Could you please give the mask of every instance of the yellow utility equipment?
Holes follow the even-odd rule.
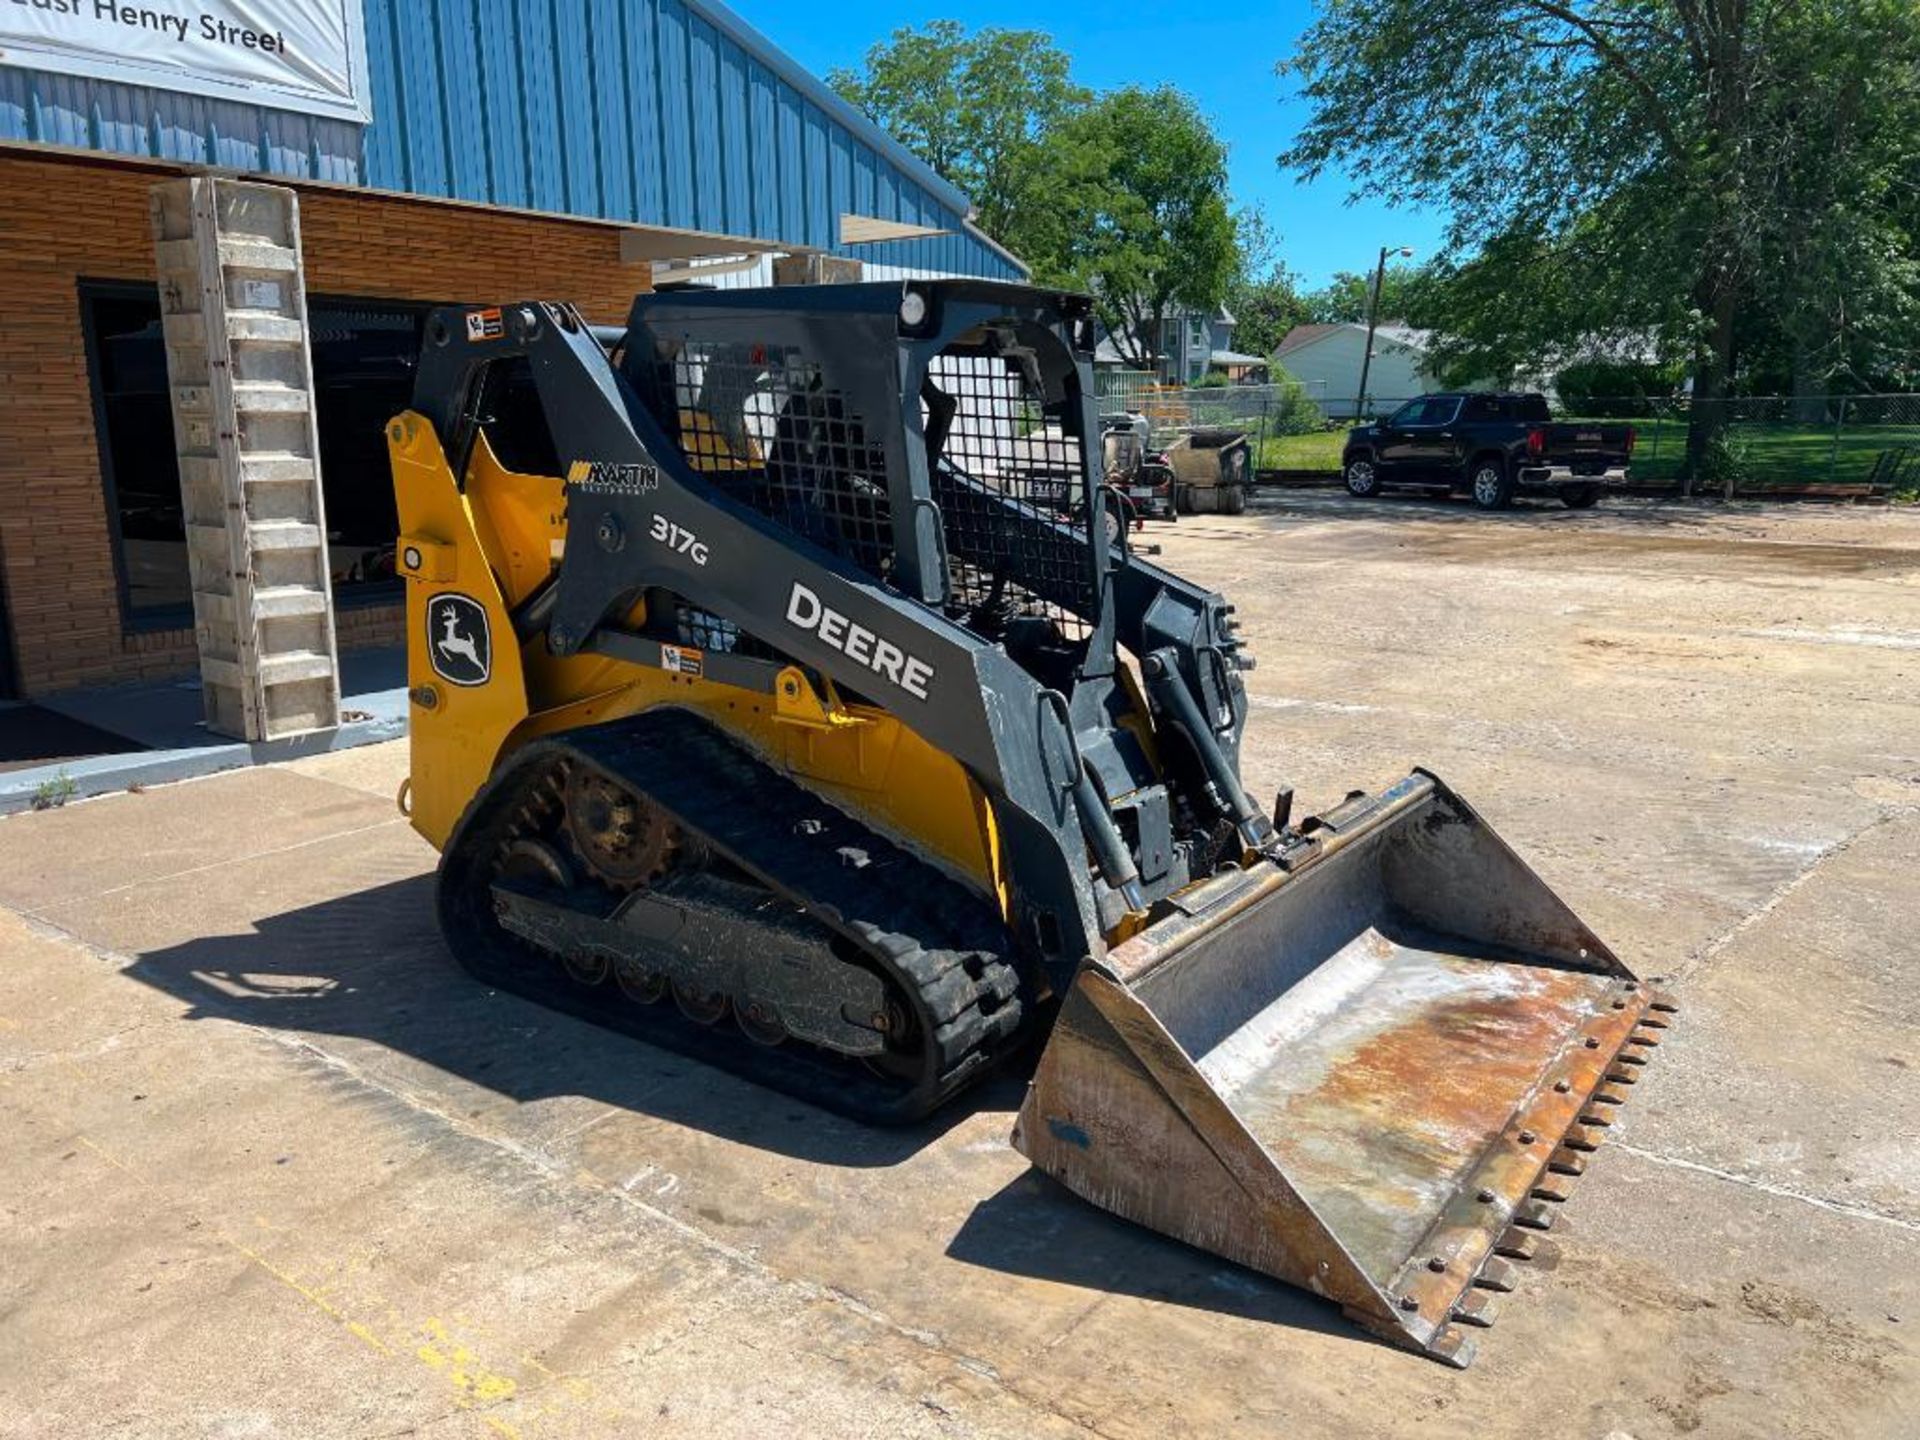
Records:
[[[1106,520],[1086,300],[999,283],[917,282],[641,296],[622,331],[595,332],[568,306],[539,302],[437,311],[428,319],[413,407],[389,426],[410,643],[412,823],[441,850],[438,911],[452,953],[483,981],[871,1122],[918,1119],[1049,1029],[1014,1137],[1035,1164],[1095,1204],[1328,1297],[1374,1333],[1458,1365],[1540,1237],[1664,1031],[1670,1011],[1440,780],[1423,772],[1295,821],[1289,791],[1263,812],[1239,779],[1249,658],[1227,601],[1150,563]]]

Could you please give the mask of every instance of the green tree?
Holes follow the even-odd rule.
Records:
[[[1884,174],[1890,152],[1911,160],[1913,71],[1920,58],[1920,11],[1907,0],[1328,0],[1282,73],[1302,78],[1313,116],[1282,160],[1312,176],[1337,162],[1363,190],[1447,211],[1453,250],[1481,256],[1456,268],[1447,288],[1465,308],[1474,345],[1493,344],[1498,292],[1515,328],[1551,327],[1563,346],[1584,337],[1583,324],[1652,328],[1689,352],[1697,401],[1688,452],[1697,465],[1709,452],[1738,363],[1742,315],[1816,316],[1875,293],[1877,313],[1892,318],[1911,246],[1911,181],[1900,199],[1857,184],[1861,174]],[[1811,245],[1829,259],[1797,266],[1783,258]],[[1843,157],[1839,177],[1821,200],[1820,171]],[[1868,120],[1845,121],[1850,93]],[[1508,284],[1498,263],[1525,265]]]
[[[1920,170],[1920,27],[1911,4],[1845,6],[1852,24],[1841,30],[1825,23],[1824,4],[1784,13],[1775,36],[1777,81],[1761,97],[1755,124],[1778,163],[1769,181],[1778,216],[1758,237],[1757,302],[1743,306],[1736,341],[1747,388],[1791,389],[1801,421],[1823,420],[1830,388],[1875,388],[1914,368],[1920,353],[1920,202],[1912,179]]]
[[[1541,373],[1588,360],[1634,356],[1665,362],[1687,352],[1694,329],[1684,290],[1676,290],[1673,277],[1652,266],[1637,269],[1619,250],[1632,250],[1637,225],[1646,223],[1650,210],[1635,195],[1616,202],[1633,213],[1617,221],[1602,215],[1584,217],[1559,235],[1539,237],[1520,227],[1495,234],[1465,263],[1440,262],[1430,267],[1416,309],[1416,322],[1431,331],[1428,362],[1444,384],[1464,384],[1487,379],[1537,378]]]
[[[1341,271],[1325,286],[1304,296],[1310,320],[1317,323],[1366,322],[1374,274]],[[1428,288],[1428,267],[1403,264],[1389,264],[1382,278],[1378,320],[1415,323],[1422,312]]]
[[[1235,215],[1236,264],[1226,292],[1225,305],[1235,318],[1234,347],[1243,353],[1270,357],[1288,332],[1311,318],[1306,301],[1300,293],[1297,278],[1280,260],[1280,238],[1258,206],[1244,209]]]
[[[1048,133],[1087,103],[1090,93],[1070,80],[1068,57],[1042,32],[989,27],[970,34],[955,20],[937,20],[918,30],[904,26],[868,50],[859,70],[836,69],[827,77],[834,89],[970,197],[983,230],[1023,254],[1026,216],[1045,171],[1043,148]]]
[[[1233,344],[1235,349],[1246,354],[1271,357],[1287,334],[1298,325],[1308,323],[1311,317],[1307,303],[1298,291],[1295,278],[1283,268],[1277,268],[1258,280],[1236,279],[1229,288],[1225,304],[1236,320]]]
[[[1192,100],[1174,87],[1165,86],[1150,90],[1130,86],[1107,94],[1056,125],[1047,141],[1048,179],[1036,205],[1024,255],[1041,281],[1084,289],[1093,295],[1103,323],[1128,364],[1151,369],[1159,356],[1166,320],[1180,309],[1211,310],[1223,302],[1237,265],[1236,227],[1226,195],[1226,150]]]

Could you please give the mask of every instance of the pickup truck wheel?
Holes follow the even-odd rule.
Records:
[[[1346,463],[1344,474],[1344,484],[1351,494],[1360,498],[1368,498],[1379,494],[1380,484],[1372,459],[1367,456],[1355,456]]]
[[[1595,485],[1587,485],[1567,488],[1561,491],[1560,498],[1566,507],[1572,509],[1583,509],[1592,508],[1602,497],[1602,487]]]
[[[1470,492],[1474,503],[1482,509],[1495,510],[1506,508],[1512,501],[1512,487],[1503,463],[1496,457],[1484,457],[1473,463],[1470,479]]]

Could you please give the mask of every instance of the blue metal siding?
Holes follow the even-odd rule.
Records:
[[[518,37],[520,73],[527,116],[527,142],[530,204],[536,210],[565,211],[566,207],[564,138],[557,99],[560,84],[551,31],[551,11],[545,3],[521,7],[523,25]],[[369,168],[368,181],[377,186],[386,185],[380,171]]]
[[[656,72],[657,42],[651,6],[624,6],[625,22],[630,134],[632,138],[636,180],[634,196],[635,214],[661,214],[665,205],[665,159],[662,139],[659,88],[651,78]]]
[[[964,228],[965,199],[714,0],[363,0],[372,122],[367,126],[126,85],[0,67],[0,138],[142,156],[633,223],[695,229],[835,249],[839,214],[851,212],[947,229],[945,236],[847,248],[842,252],[878,263],[1001,278],[1020,278],[1017,266]]]
[[[530,204],[528,166],[528,122],[519,65],[519,37],[513,23],[519,0],[478,0],[477,70],[486,89],[483,110],[487,147],[487,187],[498,203],[522,208]],[[374,132],[368,134],[369,164],[373,164],[372,146]]]
[[[413,193],[435,196],[449,196],[449,151],[446,107],[440,76],[439,51],[432,5],[393,0],[395,51],[399,67],[399,117],[404,128],[407,163],[401,187]]]
[[[487,112],[492,99],[479,63],[477,38],[479,6],[456,0],[439,0],[435,7],[439,40],[440,84],[444,95],[448,133],[462,142],[449,144],[451,190],[455,195],[485,189],[489,186]]]
[[[751,136],[747,57],[736,44],[722,38],[719,51],[720,66],[722,159],[725,203],[723,231],[736,234],[755,234],[750,161]]]
[[[598,129],[602,204],[607,211],[616,214],[631,213],[635,210],[631,110],[625,62],[624,7],[620,0],[592,0],[588,23],[588,36],[593,58],[594,88],[600,99],[593,112]]]
[[[596,104],[581,104],[573,97],[600,97],[593,73],[589,36],[584,0],[553,0],[553,54],[559,77],[556,89],[556,106],[561,125],[564,184],[563,208],[569,213],[595,215],[608,213],[602,201],[599,174],[600,155],[596,135]]]
[[[691,134],[696,137],[693,165],[706,171],[692,186],[696,201],[694,227],[710,231],[726,231],[724,158],[722,149],[714,142],[721,136],[719,71],[717,54],[718,38],[712,26],[696,15],[690,16],[689,34],[691,118]]]
[[[749,233],[758,236],[775,236],[781,233],[780,198],[782,191],[778,137],[778,108],[775,84],[770,70],[758,60],[752,60],[748,68],[750,121],[749,135],[754,181],[752,188],[753,210]]]

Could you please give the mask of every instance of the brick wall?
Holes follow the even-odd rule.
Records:
[[[79,279],[152,281],[153,261],[146,199],[151,183],[173,172],[79,158],[0,152],[0,486],[0,559],[22,694],[190,671],[197,663],[191,630],[128,633],[120,612],[78,300]],[[649,274],[647,266],[621,264],[617,231],[610,227],[333,190],[301,189],[303,241],[310,293],[416,300],[503,300],[533,296],[574,301],[595,322],[619,322]],[[401,635],[397,606],[341,609],[337,617],[339,646],[395,643]]]

